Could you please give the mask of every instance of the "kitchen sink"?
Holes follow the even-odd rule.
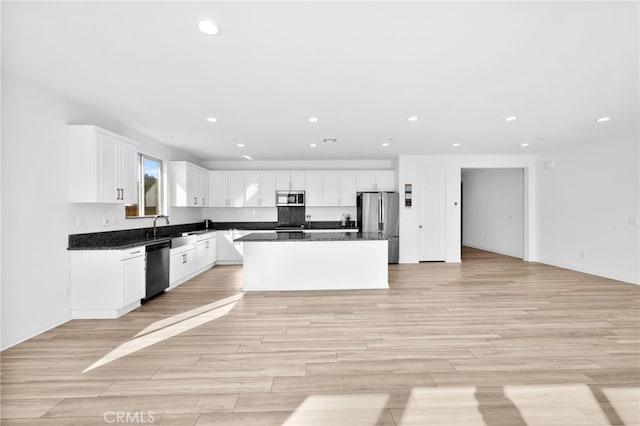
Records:
[[[171,238],[171,248],[176,248],[195,243],[197,240],[197,234],[192,234],[188,233],[187,235],[180,236]]]

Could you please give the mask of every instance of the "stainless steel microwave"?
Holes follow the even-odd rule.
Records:
[[[305,191],[276,191],[276,206],[305,206]]]

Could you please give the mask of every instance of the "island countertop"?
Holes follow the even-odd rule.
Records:
[[[279,233],[252,233],[233,240],[239,242],[316,242],[320,241],[324,242],[331,241],[370,241],[391,240],[399,237],[388,236],[381,233],[369,232],[370,233],[342,232],[312,233],[291,232],[283,232]]]

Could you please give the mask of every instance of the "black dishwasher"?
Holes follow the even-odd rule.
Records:
[[[170,249],[170,241],[166,241],[146,245],[146,293],[142,303],[161,293],[169,287]]]

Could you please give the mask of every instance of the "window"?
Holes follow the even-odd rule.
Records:
[[[162,161],[143,154],[138,154],[137,170],[138,182],[138,203],[125,206],[127,218],[154,216],[162,213],[162,183],[163,179],[162,172]]]

